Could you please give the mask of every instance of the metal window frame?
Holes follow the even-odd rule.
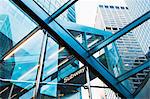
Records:
[[[80,43],[76,41],[74,37],[72,37],[72,35],[59,24],[55,21],[53,21],[49,24],[45,23],[44,20],[50,16],[33,2],[31,1],[29,2],[25,0],[11,0],[17,5],[24,11],[34,20],[43,28],[49,32],[54,38],[58,40],[59,38],[59,43],[62,44],[68,49],[72,51],[71,53],[76,56],[79,60],[89,67],[96,75],[97,73],[99,77],[110,87],[115,91],[119,93],[120,96],[125,97],[132,97],[131,93],[121,84],[117,84],[118,81],[117,80],[107,69],[92,56],[91,55]],[[79,47],[76,47],[77,46]],[[101,72],[102,71],[104,72]]]
[[[2,57],[0,61],[0,62],[4,61],[5,57],[6,57],[10,54],[20,46],[31,37],[39,30],[41,29],[41,26],[38,26],[36,27],[28,34],[16,44],[12,47],[14,48],[12,48],[5,53]],[[63,5],[57,10],[49,17],[45,19],[45,21],[47,24],[51,22],[55,19],[61,14],[65,11],[73,4],[79,0],[70,0]]]
[[[45,11],[38,6],[36,5],[31,1],[30,2],[23,0],[11,0],[17,5],[33,19],[43,28],[49,32],[55,39],[60,39],[60,41],[59,43],[63,44],[67,49],[71,49],[73,54],[81,61],[87,65],[88,65],[91,70],[95,72],[96,72],[100,78],[104,78],[102,80],[110,87],[115,91],[119,93],[120,96],[128,98],[132,98],[134,96],[121,84],[117,82],[120,82],[136,73],[137,73],[145,68],[146,65],[144,65],[149,63],[149,62],[142,65],[138,68],[135,69],[137,70],[132,70],[127,73],[123,74],[124,75],[119,77],[123,77],[123,78],[124,79],[120,80],[121,78],[115,78],[102,64],[97,61],[96,60],[92,55],[93,54],[119,38],[127,33],[131,30],[138,26],[149,19],[150,19],[150,11],[149,11],[140,17],[138,18],[115,34],[109,37],[102,42],[96,44],[89,52],[71,36],[68,31],[55,21],[53,21],[55,18],[54,19],[50,17],[49,16]],[[69,38],[72,42],[67,42],[69,41],[65,38]],[[80,47],[78,48],[70,44],[75,44],[75,45]],[[60,14],[67,9],[66,7],[66,9],[59,12]],[[51,23],[49,25],[48,22],[52,19]],[[38,8],[38,12],[36,11],[37,9],[35,8]],[[58,29],[55,29],[55,27],[58,27]],[[31,36],[27,36],[28,39]],[[10,51],[10,53],[12,49],[13,50],[12,48]],[[20,41],[23,42],[23,40]],[[71,3],[70,6],[72,5]],[[62,33],[59,32],[61,31]],[[67,37],[62,37],[65,36]],[[99,72],[102,71],[104,72]],[[74,0],[76,1],[78,0]],[[8,54],[7,52],[6,54]],[[62,7],[63,9],[63,6]],[[59,14],[58,15],[59,17]]]

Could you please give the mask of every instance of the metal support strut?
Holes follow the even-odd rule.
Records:
[[[88,83],[87,88],[88,86],[89,99],[92,99],[92,94],[90,82],[89,70],[87,66],[86,67],[86,75],[87,85]]]
[[[45,55],[47,45],[48,35],[47,37],[47,32],[45,32],[42,43],[40,55],[39,61],[39,65],[36,79],[36,86],[35,86],[33,98],[37,98],[36,99],[40,97],[39,94],[40,96],[40,87],[41,89],[40,83],[42,80],[42,74],[44,65]]]

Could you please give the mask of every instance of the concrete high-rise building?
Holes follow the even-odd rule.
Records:
[[[150,20],[149,20],[145,22],[141,25],[135,29],[133,31],[135,35],[136,36],[138,41],[139,41],[141,47],[145,54],[148,52],[150,45]],[[126,3],[129,9],[129,12],[130,14],[133,19],[133,20],[139,17],[145,13],[150,10],[150,0],[125,0]]]
[[[101,29],[108,31],[110,31],[114,34],[115,33],[128,24],[132,21],[132,19],[130,15],[128,6],[127,6],[123,0],[121,4],[114,2],[117,2],[117,0],[112,3],[111,3],[107,1],[105,2],[99,3],[100,5],[98,6],[96,18],[95,23],[95,27]],[[131,31],[125,35],[117,40],[116,39],[115,43],[117,47],[118,53],[123,64],[123,70],[124,70],[127,71],[137,66],[136,64],[135,66],[135,59],[138,64],[138,65],[144,63],[142,62],[146,61],[146,58],[141,48],[141,47],[138,42],[136,37],[133,32],[134,31]],[[129,79],[130,83],[126,83],[125,86],[129,86],[128,89],[132,88],[131,91],[134,91],[142,81],[138,81],[139,77],[132,77],[130,78]],[[143,79],[146,75],[145,73],[141,73],[138,75],[143,75]],[[118,71],[121,70],[119,66],[118,68]],[[118,76],[121,74],[118,74],[114,76]],[[114,73],[116,72],[114,68]],[[119,72],[117,73],[121,73],[123,72]],[[140,61],[137,61],[138,60]]]

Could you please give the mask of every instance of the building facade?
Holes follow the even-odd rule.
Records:
[[[104,3],[100,3],[100,4],[97,10],[97,13],[95,21],[95,27],[100,29],[104,29],[106,31],[110,31],[114,34],[115,33],[121,29],[132,21],[131,15],[130,15],[128,6],[124,3],[115,5],[112,3],[106,2]],[[141,64],[147,60],[136,37],[133,32],[134,31],[130,31],[130,32],[123,36],[117,40],[115,42],[118,52],[118,53],[120,57],[120,62],[124,64],[121,65],[124,67],[117,66],[119,67],[114,68],[114,73],[116,77],[127,71],[128,71],[133,68]],[[128,81],[124,81],[124,86],[128,86],[128,89],[132,92],[136,90],[134,89],[137,89],[140,84],[141,84],[142,80],[139,81],[140,77],[144,79],[144,77],[146,77],[145,71],[144,73],[142,72],[138,74],[134,77],[129,78],[129,80]],[[118,72],[116,76],[116,70],[118,71],[122,71],[123,72]],[[138,76],[141,75],[143,76]],[[135,64],[136,63],[138,64]],[[109,95],[108,96],[109,98]]]
[[[141,47],[145,54],[148,52],[150,45],[150,38],[149,40],[150,36],[150,32],[149,32],[150,30],[150,26],[149,28],[150,24],[150,20],[149,20],[145,22],[141,25],[135,29],[134,30],[134,34],[139,42]],[[143,1],[139,0],[125,0],[126,3],[129,9],[129,12],[132,18],[135,19],[141,16],[145,13],[150,10],[149,5],[150,7],[150,1],[148,0],[141,0]]]

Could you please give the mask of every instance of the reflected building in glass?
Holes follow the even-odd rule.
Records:
[[[12,35],[10,25],[9,16],[7,15],[0,15],[0,39],[1,37],[0,42],[0,57],[2,57],[3,53],[6,53],[11,47],[12,49],[13,44],[12,39],[11,41]],[[0,72],[0,76],[1,78],[5,78],[10,79],[12,74],[14,64],[13,66],[13,63],[6,62],[6,64],[2,65],[1,63],[0,65],[0,69],[1,67]],[[13,58],[12,59],[13,61]]]
[[[13,43],[11,39],[12,38],[12,34],[10,26],[10,22],[9,17],[8,15],[0,14],[0,58],[2,58],[4,52],[5,54],[9,49],[13,47]],[[9,61],[5,61],[5,63],[1,63],[0,66],[0,78],[7,79],[11,79],[11,76],[13,72],[14,66],[15,63],[13,63],[9,62],[12,61],[14,61],[14,57],[12,57]],[[9,83],[0,82],[0,90],[3,89],[8,88],[6,87],[11,86],[11,84]],[[4,94],[4,96],[0,95],[0,97],[6,98]],[[7,93],[6,94],[7,96]]]
[[[9,79],[21,81],[35,81],[36,77],[37,69],[39,65],[38,64],[39,59],[40,55],[40,50],[42,45],[42,41],[45,31],[43,30],[39,30],[32,37],[28,42],[29,43],[22,44],[23,46],[13,55],[9,58],[5,60],[5,62],[0,64],[1,68],[0,73],[0,77],[4,79]],[[53,82],[55,84],[49,85],[45,85],[41,86],[41,97],[49,98],[53,98],[60,97],[62,96],[61,89],[62,91],[62,87],[60,87],[56,84],[59,82],[67,76],[74,72],[79,68],[78,62],[77,60],[74,64],[75,66],[70,65],[62,69],[63,68],[58,68],[59,66],[58,65],[66,62],[69,55],[69,54],[65,49],[65,48],[61,46],[50,37],[48,37],[47,43],[48,45],[46,49],[44,66],[43,71],[46,72],[42,75],[42,79],[48,82],[49,81]],[[0,3],[1,7],[0,8],[0,38],[1,36],[0,45],[0,57],[2,58],[5,53],[9,50],[16,44],[20,42],[20,40],[30,33],[30,32],[36,25],[17,8],[9,1],[2,0]],[[2,98],[6,98],[9,97],[11,88],[15,88],[13,89],[19,91],[13,91],[11,94],[11,98],[17,97],[24,98],[32,98],[34,92],[34,88],[32,88],[34,85],[30,83],[16,83],[16,82],[7,84],[0,82],[1,85],[0,92]],[[50,13],[48,14],[53,14],[60,7],[65,3],[67,2],[66,0],[62,1],[58,0],[52,1],[48,0],[46,1],[40,0],[35,1],[40,4],[44,9]],[[76,22],[75,8],[74,4],[65,12],[60,16],[57,19],[59,20],[72,22]],[[20,92],[20,94],[15,94],[16,92]],[[32,47],[33,45],[37,45],[33,48]],[[2,14],[6,14],[7,15],[2,15]],[[47,6],[48,3],[48,8]],[[38,46],[37,44],[38,41]],[[6,86],[3,85],[8,85]]]

